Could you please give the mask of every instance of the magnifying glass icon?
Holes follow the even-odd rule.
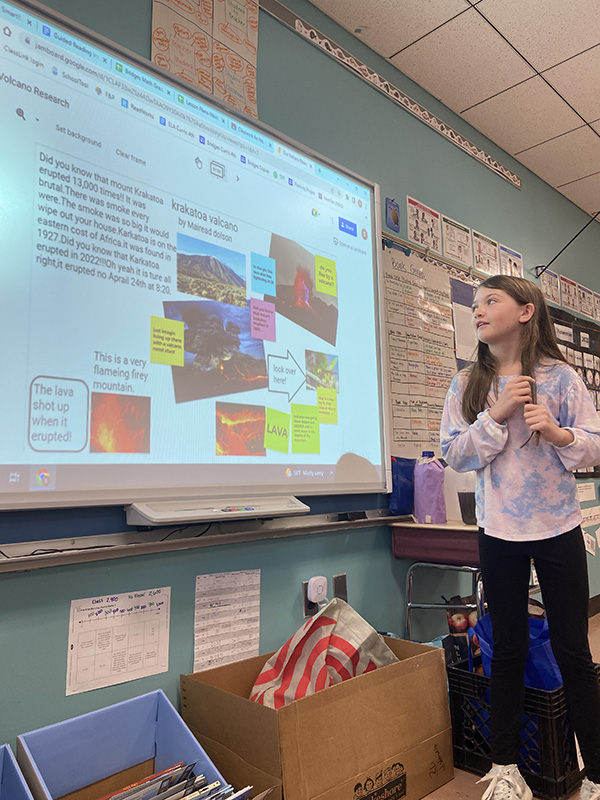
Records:
[[[21,108],[17,108],[16,110],[16,114],[25,121],[26,121],[23,109]]]

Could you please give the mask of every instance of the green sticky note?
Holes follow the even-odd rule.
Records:
[[[184,366],[184,321],[151,316],[151,335],[150,358],[151,363],[179,366]]]
[[[323,388],[317,387],[317,403],[319,415],[319,422],[327,424],[338,424],[337,403],[337,392],[335,388]]]
[[[336,261],[315,254],[315,277],[316,275],[315,287],[317,291],[333,296],[337,296],[337,284]]]
[[[316,453],[320,453],[320,444],[319,411],[317,406],[311,406],[300,404],[291,404],[292,442],[292,452],[309,454]]]
[[[290,414],[266,407],[265,412],[265,428],[264,445],[265,449],[273,450],[284,453],[289,453]]]

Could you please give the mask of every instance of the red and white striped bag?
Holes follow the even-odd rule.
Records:
[[[397,662],[397,658],[374,628],[370,625],[350,606],[342,600],[335,598],[310,619],[266,662],[251,691],[250,699],[260,704],[277,709],[293,701],[348,679],[387,665]]]

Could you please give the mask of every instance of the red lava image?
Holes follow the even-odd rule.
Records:
[[[264,445],[265,423],[265,410],[263,406],[249,406],[240,404],[216,403],[216,455],[253,456],[266,456]]]
[[[308,270],[298,267],[294,283],[294,302],[297,307],[306,309],[313,311],[310,301],[312,296],[313,284]]]
[[[150,449],[150,397],[103,393],[92,393],[91,412],[90,451],[108,453],[148,453]]]

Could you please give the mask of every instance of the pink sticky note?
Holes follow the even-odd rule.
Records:
[[[251,323],[251,334],[254,338],[276,342],[275,304],[256,299],[250,299]]]

